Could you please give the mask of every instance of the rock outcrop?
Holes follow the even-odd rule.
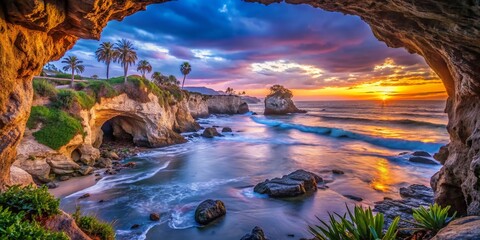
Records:
[[[450,240],[454,239],[469,240],[476,240],[480,238],[480,216],[467,216],[469,217],[460,218],[455,220],[450,223],[444,228],[439,231],[431,240]]]
[[[270,95],[265,98],[265,107],[264,114],[267,115],[282,115],[292,113],[306,113],[306,111],[298,109],[290,97],[287,97],[280,94],[272,94],[274,95]]]
[[[384,214],[385,222],[388,227],[398,215],[403,220],[399,222],[399,229],[400,227],[399,235],[404,236],[408,236],[412,234],[416,226],[410,222],[415,222],[412,215],[413,214],[413,210],[422,206],[426,207],[433,203],[434,195],[432,189],[422,185],[418,185],[414,184],[406,188],[401,188],[400,193],[401,199],[388,199],[375,203],[374,211],[379,212]]]
[[[230,95],[204,95],[197,93],[190,92],[188,99],[188,107],[192,116],[195,118],[206,117],[212,114],[243,114],[249,111],[248,105],[240,96]]]
[[[271,197],[281,198],[286,197],[293,197],[302,195],[307,193],[317,191],[317,184],[322,182],[324,180],[317,175],[313,173],[302,170],[298,170],[280,178],[276,178],[269,180],[263,182],[258,184],[254,188],[255,192],[263,194],[267,194]]]
[[[42,225],[47,229],[57,232],[63,232],[72,240],[91,240],[91,238],[82,231],[77,225],[74,219],[69,215],[61,210],[61,213],[53,217],[43,220]]]
[[[448,147],[448,155],[441,170],[432,179],[436,201],[443,205],[450,205],[462,214],[480,214],[480,191],[479,187],[480,158],[477,154],[480,148],[480,77],[478,66],[480,55],[480,12],[478,1],[436,1],[432,0],[418,1],[397,0],[393,1],[360,0],[356,1],[317,0],[285,0],[293,4],[307,4],[330,11],[335,11],[358,16],[370,26],[375,36],[391,47],[405,47],[408,51],[421,55],[442,80],[449,96],[446,109],[449,119],[448,129],[451,141]],[[0,189],[10,182],[10,168],[16,156],[16,148],[21,140],[29,114],[32,97],[31,77],[39,74],[43,65],[49,61],[59,59],[79,38],[98,39],[102,30],[110,19],[120,20],[124,17],[144,9],[148,4],[165,2],[168,0],[136,0],[48,1],[27,0],[23,1],[3,1],[0,8],[0,100]],[[246,1],[271,4],[282,0],[246,0]]]
[[[226,214],[226,210],[225,206],[223,202],[219,200],[213,200],[209,199],[204,201],[196,208],[195,215],[195,220],[196,222],[204,225],[209,223],[225,215]]]
[[[10,176],[10,184],[13,185],[18,185],[22,186],[35,185],[35,184],[32,177],[29,173],[18,167],[14,166],[11,167]]]

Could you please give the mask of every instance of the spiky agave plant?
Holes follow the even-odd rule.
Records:
[[[359,206],[355,206],[353,213],[347,205],[347,209],[348,219],[347,215],[331,214],[329,212],[329,224],[317,218],[321,222],[322,226],[318,225],[314,227],[309,226],[310,232],[318,238],[322,240],[375,240],[379,239],[384,240],[394,240],[396,237],[398,223],[400,219],[399,217],[395,218],[391,225],[388,227],[387,231],[383,232],[384,222],[384,216],[380,213],[374,215],[370,208],[365,209]]]
[[[433,232],[437,232],[455,218],[456,212],[450,217],[448,213],[450,209],[450,206],[443,207],[435,203],[435,204],[431,205],[427,208],[422,206],[419,208],[413,210],[413,217],[416,222],[411,222],[420,228],[433,231]]]

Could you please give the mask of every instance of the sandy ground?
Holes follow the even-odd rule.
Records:
[[[96,183],[95,178],[96,178],[95,174],[91,174],[91,175],[79,177],[72,178],[66,181],[58,182],[58,187],[53,189],[49,189],[49,192],[58,198],[62,198],[76,192],[94,185]]]

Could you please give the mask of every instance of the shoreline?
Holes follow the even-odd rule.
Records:
[[[96,182],[96,178],[95,174],[99,172],[96,172],[103,170],[101,169],[95,171],[95,173],[86,176],[74,177],[70,178],[69,180],[63,181],[56,183],[58,186],[55,188],[49,189],[48,191],[57,198],[61,199],[65,197],[74,193],[95,185],[97,181]]]

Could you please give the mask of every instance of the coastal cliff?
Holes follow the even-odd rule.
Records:
[[[106,125],[110,128],[112,136],[119,139],[130,139],[134,145],[144,147],[157,147],[186,142],[179,132],[196,131],[200,128],[188,111],[186,98],[171,104],[163,104],[155,94],[147,93],[148,101],[139,101],[130,98],[125,92],[116,96],[108,98],[103,98],[88,109],[82,109],[73,113],[81,122],[83,131],[75,135],[65,144],[56,149],[40,143],[36,140],[34,133],[40,130],[42,123],[32,129],[26,129],[24,138],[17,149],[17,160],[13,163],[16,167],[20,168],[32,175],[37,182],[49,182],[53,180],[51,176],[64,176],[86,175],[91,173],[96,162],[101,157],[98,149],[102,143],[105,131],[109,131]],[[49,103],[49,100],[36,102]]]
[[[211,114],[243,114],[248,112],[249,110],[248,104],[239,96],[231,95],[204,95],[197,93],[190,92],[188,98],[188,107],[191,114],[194,118],[205,117]]]

